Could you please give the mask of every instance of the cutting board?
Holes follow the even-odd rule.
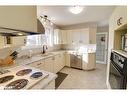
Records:
[[[14,61],[12,58],[14,57],[10,56],[7,56],[5,59],[1,60],[0,65],[1,66],[6,66],[11,65],[15,62]]]

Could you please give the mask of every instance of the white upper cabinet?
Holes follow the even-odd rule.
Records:
[[[33,32],[37,32],[37,15],[35,14],[37,14],[36,10],[37,12],[36,6],[0,6],[0,27],[4,27],[16,29],[29,31]]]
[[[67,44],[67,31],[65,30],[60,30],[61,32],[61,44]]]
[[[67,32],[66,31],[67,35],[67,42],[68,44],[72,44],[73,42],[73,34],[71,30],[66,30]]]
[[[61,40],[62,40],[60,29],[54,29],[53,37],[54,43],[55,44],[61,44]]]
[[[67,30],[67,43],[70,44],[79,44],[80,43],[85,44],[89,44],[89,29],[77,29],[75,30]]]
[[[80,32],[76,30],[72,30],[72,44],[78,44],[80,39]]]
[[[85,44],[89,44],[89,29],[87,28],[85,29],[83,29],[79,30],[80,34],[80,38],[79,43]]]
[[[54,44],[89,44],[90,42],[89,38],[90,39],[89,35],[90,36],[89,32],[89,28],[85,28],[87,29],[80,29],[68,30],[64,30],[56,29],[54,32]]]

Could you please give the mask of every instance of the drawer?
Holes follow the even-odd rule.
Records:
[[[45,68],[44,67],[44,60],[40,60],[42,61],[37,61],[27,65],[29,65],[29,66],[41,69]]]

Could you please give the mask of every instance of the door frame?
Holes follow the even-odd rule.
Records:
[[[104,34],[106,38],[105,41],[105,55],[104,62],[102,61],[97,61],[96,59],[96,63],[98,63],[107,64],[107,60],[108,48],[108,32],[99,32],[101,33],[96,33],[96,36],[102,34]]]

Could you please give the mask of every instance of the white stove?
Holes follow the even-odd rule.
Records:
[[[48,77],[48,73],[42,70],[39,70],[35,68],[27,66],[17,66],[8,70],[11,71],[4,74],[0,75],[0,88],[1,90],[6,89],[4,90],[8,89],[6,90],[11,89],[16,89],[14,90],[19,89],[29,89],[33,87],[35,85],[40,81],[47,77]]]

